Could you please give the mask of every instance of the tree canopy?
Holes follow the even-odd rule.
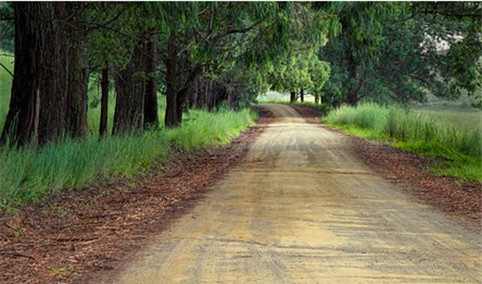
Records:
[[[269,89],[292,93],[292,101],[308,92],[332,108],[344,103],[355,105],[365,99],[406,104],[414,100],[423,101],[429,93],[444,98],[457,98],[462,92],[481,100],[482,74],[481,59],[482,37],[481,2],[167,2],[102,2],[37,4],[24,2],[4,3],[0,6],[0,47],[7,52],[15,51],[15,72],[9,114],[2,135],[2,142],[25,144],[32,140],[41,145],[68,136],[80,138],[87,136],[86,119],[89,83],[93,77],[102,77],[102,112],[100,132],[106,134],[107,128],[108,92],[112,85],[116,95],[113,135],[159,126],[157,93],[166,96],[165,127],[176,127],[182,124],[182,113],[192,107],[212,110],[222,106],[236,109],[254,102],[259,94]],[[48,74],[42,70],[49,63]],[[39,46],[35,41],[46,43]]]

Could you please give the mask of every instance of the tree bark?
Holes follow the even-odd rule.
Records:
[[[209,91],[206,95],[208,96],[208,100],[209,104],[208,107],[208,111],[210,112],[215,108],[216,100],[216,91],[214,88],[214,84],[213,80],[210,79],[208,80],[209,84]]]
[[[86,30],[83,24],[81,24],[83,7],[84,3],[80,2],[68,2],[67,5],[69,16],[71,20],[69,27],[70,42],[69,47],[68,85],[67,110],[67,131],[70,136],[76,138],[84,138],[88,132],[87,119],[88,95],[88,90],[89,70],[87,64]]]
[[[349,105],[354,106],[356,106],[358,101],[358,94],[357,90],[354,85],[354,82],[358,81],[357,80],[357,65],[353,56],[353,53],[349,50],[347,50],[346,55],[347,62],[348,66],[348,75],[349,77],[347,89],[347,96],[346,101]]]
[[[114,117],[113,134],[114,135],[132,132],[138,130],[142,127],[145,90],[145,78],[139,75],[145,70],[145,60],[143,51],[141,50],[141,46],[137,46],[134,50],[130,61],[124,69],[116,71],[116,79],[115,83],[116,95],[116,104]]]
[[[292,103],[296,101],[296,91],[291,91],[290,94],[290,102]]]
[[[15,28],[15,56],[14,77],[12,87],[10,107],[0,141],[22,145],[32,142],[36,145],[41,145],[65,137],[67,104],[68,76],[68,38],[66,27],[67,10],[65,2],[14,2]]]
[[[305,89],[301,88],[300,93],[300,98],[301,102],[304,102],[304,90]]]
[[[105,66],[102,70],[101,85],[101,108],[100,121],[99,132],[100,136],[104,136],[107,134],[108,120],[108,108],[109,86],[108,61]]]
[[[231,108],[231,109],[235,111],[239,110],[239,96],[237,92],[236,91],[231,93],[230,92],[228,99],[228,104]]]
[[[157,39],[154,35],[146,45],[146,60],[147,58],[146,67],[146,73],[148,77],[146,84],[146,89],[144,103],[144,128],[155,127],[156,129],[159,125],[158,109],[157,94]]]
[[[318,91],[315,91],[314,94],[315,100],[315,104],[319,104],[320,99],[320,95]]]
[[[201,73],[202,69],[200,66],[190,66],[190,63],[187,58],[182,58],[183,54],[179,54],[177,43],[176,33],[174,31],[169,37],[167,45],[167,55],[164,59],[166,67],[166,76],[167,88],[166,101],[165,124],[166,128],[172,128],[182,124],[182,115],[184,104],[188,95],[191,91],[195,81]],[[183,62],[183,74],[180,75],[179,68],[181,62]]]
[[[177,112],[177,97],[178,55],[175,36],[173,33],[169,38],[167,46],[167,58],[165,58],[166,74],[166,81],[167,85],[166,92],[166,103],[165,120],[165,124],[166,128],[172,128],[176,126],[182,122],[179,120]]]

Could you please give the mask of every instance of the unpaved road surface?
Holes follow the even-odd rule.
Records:
[[[148,284],[159,283],[276,283],[482,283],[481,241],[479,232],[466,229],[427,206],[416,202],[391,183],[378,176],[353,155],[344,136],[327,130],[316,124],[307,124],[291,107],[280,105],[268,105],[278,119],[254,143],[245,161],[233,170],[207,194],[206,198],[191,211],[137,254],[134,260],[115,276],[104,283]]]

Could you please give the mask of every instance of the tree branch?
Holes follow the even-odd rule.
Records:
[[[234,34],[241,33],[245,33],[255,28],[263,23],[267,18],[268,17],[264,17],[264,18],[257,22],[249,26],[243,28],[235,29],[229,29],[225,31],[221,34],[216,37],[213,38],[213,41],[216,42],[221,39],[229,35]]]
[[[0,63],[0,66],[4,68],[13,78],[14,76],[13,74],[4,64]]]
[[[110,20],[103,23],[102,24],[96,23],[82,22],[85,24],[93,25],[95,27],[91,27],[87,29],[87,31],[91,31],[96,29],[107,28],[107,26],[111,24],[117,20],[123,14],[125,10],[123,8],[120,12],[111,19]]]
[[[194,67],[191,73],[185,83],[183,88],[182,89],[178,91],[178,97],[179,95],[181,99],[184,100],[184,98],[187,94],[190,89],[191,89],[196,78],[198,77],[202,70],[202,68],[201,66],[198,66]]]

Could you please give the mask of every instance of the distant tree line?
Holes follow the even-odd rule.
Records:
[[[428,92],[445,97],[457,97],[463,89],[471,95],[480,94],[482,72],[480,54],[481,46],[481,2],[409,3],[319,2],[87,2],[3,2],[0,7],[0,48],[14,50],[15,58],[10,106],[0,143],[41,145],[69,137],[83,139],[88,133],[87,118],[89,77],[100,76],[101,99],[100,134],[107,135],[109,89],[115,89],[115,110],[112,136],[159,126],[157,93],[166,95],[165,128],[178,127],[182,122],[183,113],[190,108],[218,109],[221,105],[235,109],[254,101],[257,95],[270,89],[290,92],[292,102],[308,92],[313,94],[316,101],[333,107],[343,103],[354,104],[370,96],[373,100],[407,102],[414,99],[423,100]],[[441,50],[440,43],[445,43],[449,48]]]

